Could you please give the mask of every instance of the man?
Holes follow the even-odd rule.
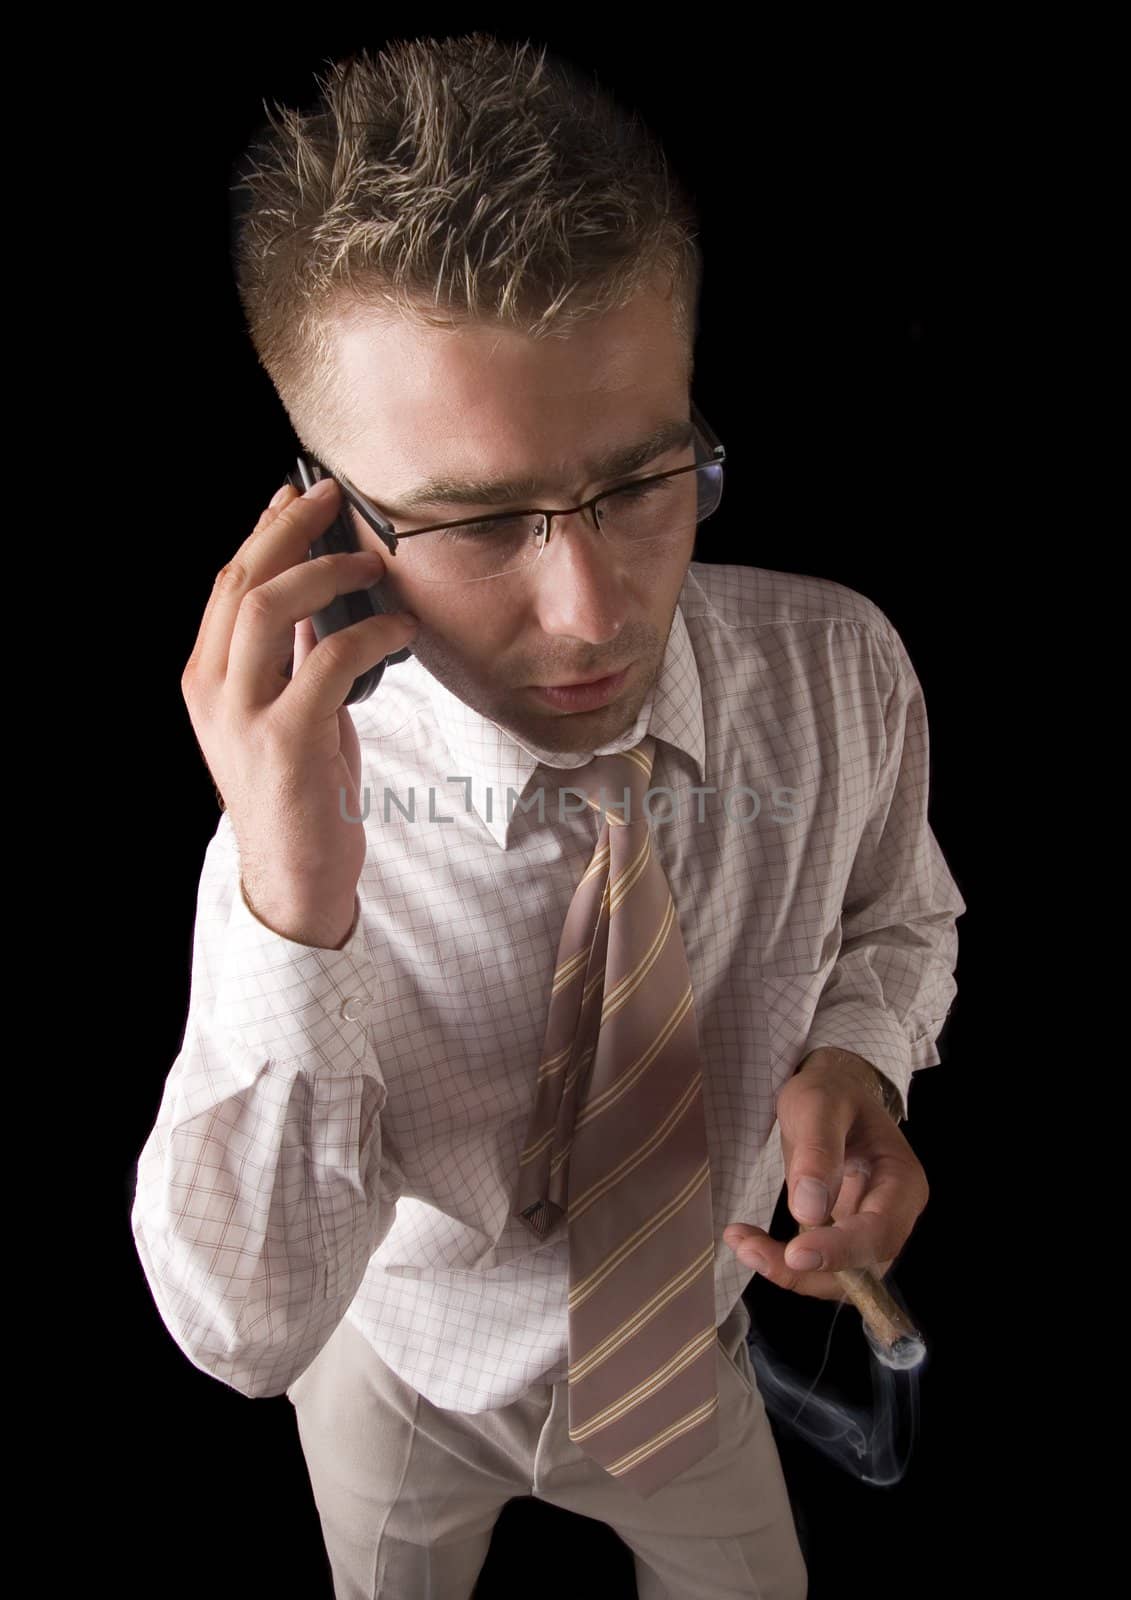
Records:
[[[634,132],[599,121],[601,101],[562,124],[578,86],[477,35],[464,46],[420,40],[337,74],[327,93],[335,116],[282,134],[283,155],[251,214],[241,284],[252,330],[309,452],[328,475],[320,497],[285,488],[219,576],[183,678],[184,698],[225,808],[202,869],[186,1037],[140,1163],[133,1229],[148,1282],[171,1334],[194,1365],[249,1395],[292,1399],[339,1597],[470,1596],[500,1509],[529,1493],[612,1525],[633,1551],[643,1600],[705,1593],[803,1598],[807,1580],[780,1465],[747,1352],[744,1289],[755,1266],[784,1289],[839,1300],[836,1268],[890,1268],[928,1199],[925,1174],[900,1131],[912,1070],[939,1062],[935,1041],[954,995],[955,920],[965,908],[926,821],[927,740],[922,694],[898,635],[876,605],[834,582],[692,561],[697,521],[717,505],[721,471],[707,421],[691,410],[693,254],[667,275],[675,233]],[[643,871],[670,907],[663,936],[683,993],[687,1125],[705,1140],[696,1200],[708,1243],[695,1272],[614,1328],[626,1373],[645,1347],[669,1356],[681,1306],[706,1307],[708,1336],[682,1368],[644,1359],[637,1388],[614,1387],[616,1422],[661,1417],[679,1382],[707,1379],[702,1406],[642,1425],[640,1449],[600,1453],[603,1416],[585,1425],[578,1198],[586,1119],[628,1081],[608,1066],[616,1022],[602,954],[578,966],[601,1019],[565,1035],[577,1081],[540,1129],[569,927],[589,875],[604,872],[606,906],[579,949],[614,951],[615,907]],[[462,280],[424,228],[439,171],[450,176],[493,128],[541,140],[560,204],[618,129],[622,197],[638,182],[653,232],[611,240],[598,272],[594,230],[569,229],[577,286],[620,285],[548,339],[528,279],[523,323],[472,304],[445,320],[427,300],[392,303],[379,270],[362,300],[286,299],[279,247],[317,266],[316,218],[401,228],[419,251],[399,284]],[[396,222],[373,193],[333,191],[363,107],[382,114],[385,155],[415,129],[414,187],[401,173]],[[590,763],[642,757],[651,792],[644,818],[583,797]],[[611,1174],[603,1271],[624,1265],[642,1191],[629,1172]],[[519,224],[549,213],[536,151],[527,178],[499,206],[517,225],[511,263],[538,264]],[[377,581],[385,612],[316,642],[311,615]],[[783,1178],[812,1263],[767,1235]],[[305,559],[339,513],[349,517],[361,554]],[[371,697],[344,709],[354,679],[408,646]],[[651,1124],[613,1123],[626,1170],[646,1146]],[[557,1209],[528,1174],[553,1133]],[[467,229],[466,194],[453,180],[444,198]],[[264,220],[283,214],[297,224],[284,240]],[[290,337],[306,336],[310,381]],[[656,1178],[675,1170],[660,1140]],[[279,204],[289,173],[304,183]]]

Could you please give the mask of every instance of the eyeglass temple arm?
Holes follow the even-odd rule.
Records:
[[[693,400],[690,407],[691,420],[702,434],[710,448],[713,459],[720,463],[725,460],[726,450]]]

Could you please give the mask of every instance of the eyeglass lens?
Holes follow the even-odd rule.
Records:
[[[722,486],[722,465],[706,462],[694,470],[627,484],[602,496],[593,507],[601,535],[620,552],[646,555],[680,542],[720,504]],[[400,546],[415,581],[431,582],[470,582],[503,575],[536,561],[545,543],[546,519],[538,514],[512,517],[495,517],[446,529],[428,531]]]

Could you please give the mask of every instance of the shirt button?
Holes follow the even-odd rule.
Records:
[[[363,1016],[367,1008],[367,1003],[364,998],[355,996],[347,999],[340,1008],[340,1015],[347,1020],[356,1020]]]

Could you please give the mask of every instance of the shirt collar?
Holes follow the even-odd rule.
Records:
[[[415,661],[405,663],[417,672],[453,764],[447,781],[470,779],[470,804],[502,850],[508,847],[512,820],[520,814],[515,803],[508,819],[508,788],[520,798],[537,767],[575,768],[586,764],[592,756],[631,749],[649,734],[680,749],[694,761],[701,783],[705,777],[705,733],[699,672],[687,627],[677,602],[659,677],[643,704],[634,725],[615,740],[591,752],[560,752],[527,744],[465,704]]]

